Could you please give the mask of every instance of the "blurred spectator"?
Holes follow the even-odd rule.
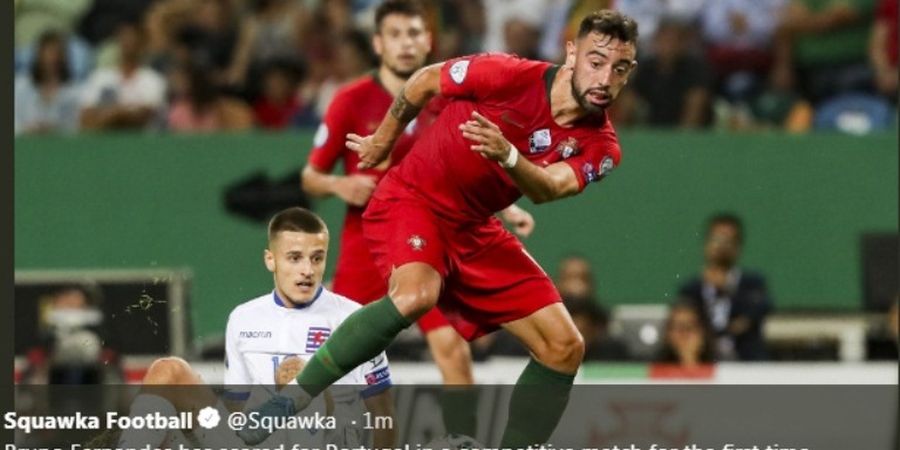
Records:
[[[250,78],[270,60],[298,58],[298,50],[296,46],[299,30],[303,30],[302,21],[306,12],[302,7],[302,3],[294,0],[251,0],[251,14],[243,20],[239,34],[238,46],[226,78],[226,83],[232,86],[245,86]],[[320,32],[327,34],[330,24],[319,23]]]
[[[702,311],[691,301],[680,301],[673,304],[670,308],[665,327],[663,347],[656,362],[671,365],[675,365],[687,368],[694,368],[701,365],[712,363],[716,361],[713,332]]]
[[[867,65],[866,52],[875,0],[791,0],[776,35],[775,57],[772,74],[773,83],[781,90],[797,89],[805,97],[816,103],[836,94],[867,89],[871,83],[871,75]]]
[[[38,39],[46,33],[55,32],[67,37],[63,41],[69,65],[70,75],[73,81],[82,81],[91,70],[93,63],[93,52],[88,42],[73,33],[77,21],[91,5],[92,0],[33,0],[33,1],[15,1],[15,63],[17,75],[30,71],[36,58]]]
[[[297,92],[301,75],[301,70],[288,62],[272,62],[263,73],[262,82],[261,97],[257,99],[253,106],[256,124],[260,127],[267,129],[284,129],[291,126],[301,112],[302,107]]]
[[[529,53],[536,56],[537,48],[548,6],[549,0],[497,0],[483,2],[486,29],[483,41],[483,51],[496,52],[501,51],[515,53],[521,51],[528,52],[519,56],[529,57]]]
[[[868,360],[885,361],[897,361],[900,350],[900,295],[897,295],[886,313],[883,323],[875,323],[869,331],[866,341],[866,355]]]
[[[125,22],[120,25],[117,37],[120,50],[119,66],[112,68],[99,68],[95,70],[85,84],[81,100],[81,124],[83,128],[94,130],[121,129],[137,129],[146,127],[153,122],[164,102],[165,90],[165,80],[158,74],[143,64],[143,34],[139,25],[132,22]]]
[[[14,33],[15,37],[15,46],[19,48],[29,46],[36,42],[39,38],[47,32],[53,30],[66,34],[72,33],[78,21],[90,8],[94,0],[25,0],[27,1],[14,1],[15,21]]]
[[[622,124],[645,123],[653,126],[695,128],[709,124],[710,90],[711,80],[704,61],[687,50],[690,40],[689,30],[686,25],[675,21],[666,20],[659,23],[653,42],[653,51],[651,55],[641,58],[631,88],[623,91],[618,106],[614,109],[615,119]]]
[[[680,296],[692,301],[695,306],[705,312],[717,337],[716,352],[718,359],[739,359],[745,361],[765,359],[767,354],[762,333],[763,324],[773,305],[763,275],[740,269],[738,262],[744,241],[743,227],[739,218],[730,214],[718,214],[708,220],[704,250],[705,262],[702,275],[693,278],[680,288]]]
[[[541,29],[539,25],[522,18],[511,18],[504,23],[503,28],[503,37],[504,41],[503,50],[509,53],[515,54],[524,58],[533,59],[538,59],[538,55],[541,33]]]
[[[81,18],[78,28],[78,34],[82,36],[92,45],[99,46],[109,39],[116,37],[121,22],[134,22],[139,20],[156,0],[90,0],[90,8]],[[69,0],[58,0],[64,2]]]
[[[584,361],[625,361],[630,358],[625,344],[609,335],[609,315],[607,311],[598,305],[595,301],[591,300],[587,302],[569,304],[568,309],[573,321],[584,339],[585,345]]]
[[[588,14],[597,10],[610,8],[614,0],[550,0],[543,26],[543,35],[541,39],[539,53],[540,58],[549,61],[560,62],[564,56],[562,51],[565,47],[565,41],[575,41],[581,20]]]
[[[613,7],[634,19],[639,24],[638,51],[639,55],[653,52],[654,40],[659,25],[663,20],[679,22],[685,24],[692,25],[698,20],[700,12],[707,0],[614,0]]]
[[[319,86],[315,103],[315,110],[319,118],[323,116],[335,93],[343,85],[377,66],[378,60],[371,47],[370,38],[363,32],[356,30],[350,30],[341,35],[337,45],[331,73]]]
[[[64,37],[56,32],[50,31],[44,33],[39,39],[37,55],[28,74],[17,77],[15,85],[15,134],[26,133],[31,134],[63,131],[70,132],[77,129],[78,117],[78,99],[76,89],[71,81],[71,74],[68,62]]]
[[[170,74],[170,83],[172,101],[166,119],[167,128],[176,132],[205,132],[246,130],[253,126],[253,117],[250,108],[239,100],[223,96],[218,86],[212,81],[210,68],[197,64],[177,66]]]
[[[559,263],[555,283],[557,288],[568,307],[575,304],[588,303],[592,303],[596,295],[596,290],[590,262],[583,256],[574,254],[564,257]]]
[[[117,361],[117,354],[109,345],[103,324],[103,315],[99,307],[99,294],[89,286],[73,285],[60,286],[42,300],[40,321],[38,325],[41,344],[29,350],[27,355],[28,365],[23,374],[23,382],[27,384],[102,384],[109,371],[118,369],[113,363]]]
[[[213,77],[216,83],[223,84],[237,47],[238,27],[238,19],[237,12],[230,0],[165,0],[157,3],[149,10],[146,19],[148,42],[148,53],[158,68],[168,63],[183,64],[190,62],[208,65],[213,72]]]
[[[482,40],[486,27],[486,21],[483,2],[478,0],[432,0],[425,4],[437,6],[437,15],[440,20],[433,27],[429,24],[430,29],[437,30],[433,35],[433,43],[432,60],[437,61],[443,61],[458,56],[476,53],[482,50]]]
[[[719,81],[719,91],[731,100],[745,100],[758,93],[762,89],[772,61],[772,49],[775,29],[788,0],[720,0],[707,3],[701,15],[702,32],[706,46],[707,57]]]
[[[883,95],[892,98],[896,98],[898,82],[898,15],[900,15],[899,0],[879,0],[875,20],[871,30],[868,55],[870,64],[874,73],[874,79],[877,90]]]

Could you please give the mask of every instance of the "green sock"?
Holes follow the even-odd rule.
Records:
[[[307,363],[297,379],[298,384],[313,398],[344,375],[362,363],[375,357],[388,346],[399,332],[408,327],[411,323],[408,319],[402,316],[390,299],[386,298],[369,304],[350,315],[334,332]]]
[[[546,367],[532,358],[519,378],[515,387],[510,401],[508,423],[501,441],[501,447],[516,448],[524,448],[530,445],[545,444],[555,429],[568,402],[569,395],[574,379],[574,375],[565,374]]]
[[[477,431],[477,418],[476,414],[477,404],[479,394],[477,388],[473,386],[445,386],[440,399],[444,425],[447,433],[464,435],[474,437]]]

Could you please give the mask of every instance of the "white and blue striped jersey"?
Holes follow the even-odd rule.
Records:
[[[232,400],[248,400],[251,393],[249,385],[275,385],[275,370],[284,358],[295,355],[306,362],[344,320],[352,313],[361,307],[358,303],[320,287],[313,300],[306,304],[295,307],[281,300],[275,291],[239,305],[230,313],[226,331],[225,383],[227,388],[226,397]],[[335,402],[345,403],[372,396],[382,392],[392,385],[386,355],[382,353],[375,358],[362,364],[341,378],[331,390]]]

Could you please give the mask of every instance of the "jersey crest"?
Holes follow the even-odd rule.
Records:
[[[327,327],[310,327],[307,335],[306,344],[306,353],[312,353],[319,349],[331,334],[331,329]]]
[[[571,157],[579,153],[579,146],[577,140],[573,137],[569,137],[563,141],[557,146],[556,151],[560,154],[562,159],[566,159]]]

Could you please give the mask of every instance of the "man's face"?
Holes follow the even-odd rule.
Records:
[[[726,223],[719,223],[712,226],[709,231],[706,241],[704,251],[707,262],[718,266],[727,267],[731,267],[736,263],[740,253],[740,244],[737,228],[730,224]]]
[[[118,41],[120,49],[121,58],[128,61],[137,61],[141,56],[142,51],[141,34],[140,29],[134,25],[122,25],[118,31]]]
[[[265,263],[268,270],[273,273],[277,293],[284,301],[294,305],[299,305],[307,303],[313,299],[321,284],[324,275],[328,243],[328,234],[324,232],[314,234],[310,233],[289,231],[281,231],[269,244],[269,248],[265,250]]]
[[[635,66],[636,49],[634,43],[621,41],[610,36],[593,32],[573,42],[568,42],[566,64],[573,69],[571,86],[573,95],[580,106],[589,113],[594,114],[604,111],[615,99],[625,85]]]
[[[431,47],[431,35],[426,29],[423,18],[419,16],[411,16],[400,14],[389,14],[383,18],[380,31],[373,36],[373,45],[376,53],[381,59],[381,63],[400,78],[407,78],[424,65]]]

